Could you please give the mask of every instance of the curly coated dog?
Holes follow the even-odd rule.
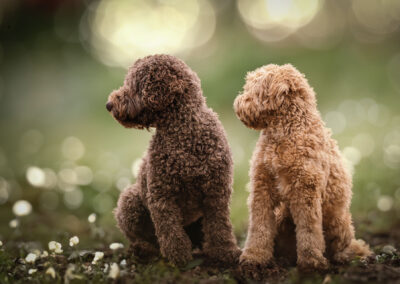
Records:
[[[130,240],[134,255],[144,259],[160,254],[174,264],[183,265],[192,259],[192,247],[197,245],[212,263],[231,265],[238,263],[241,252],[236,243],[231,224],[229,206],[232,189],[232,169],[233,165],[230,148],[223,128],[216,113],[207,107],[198,76],[181,59],[168,55],[153,55],[137,60],[129,70],[122,87],[112,92],[106,106],[116,120],[125,127],[142,129],[152,127],[156,129],[142,163],[136,183],[121,194],[115,212],[118,226]]]
[[[243,253],[240,258],[241,268],[252,274],[257,267],[267,268],[271,264],[274,254],[274,240],[277,239],[276,249],[296,243],[297,265],[302,271],[324,270],[329,266],[326,257],[335,262],[341,263],[349,261],[356,256],[365,257],[371,254],[368,246],[361,240],[356,240],[349,209],[352,195],[352,180],[343,163],[336,141],[331,138],[331,132],[326,128],[317,109],[315,94],[303,74],[289,64],[281,66],[270,64],[247,74],[243,93],[235,99],[234,108],[238,117],[247,127],[261,131],[252,159],[250,172],[251,188],[249,199],[250,215],[249,230]],[[292,243],[285,236],[292,237]]]

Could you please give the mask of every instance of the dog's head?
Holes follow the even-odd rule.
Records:
[[[188,104],[196,98],[199,100],[199,95],[203,99],[200,92],[200,81],[196,74],[182,61],[174,56],[166,55],[151,55],[138,60],[130,67],[126,76],[123,86],[118,89],[113,91],[109,96],[106,108],[119,123],[128,128],[140,128],[157,127],[157,123],[162,115],[171,111],[181,104]]]
[[[268,121],[272,116],[283,115],[290,115],[291,112],[311,107],[315,104],[315,96],[313,91],[309,86],[304,76],[296,68],[289,64],[281,65],[269,64],[247,74],[246,78],[246,82],[243,89],[243,93],[236,98],[234,104],[234,109],[239,119],[247,126],[254,129],[262,129],[268,126]]]

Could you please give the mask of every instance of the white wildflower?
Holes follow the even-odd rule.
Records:
[[[29,275],[31,275],[37,272],[37,269],[29,269],[28,272]]]
[[[54,268],[53,267],[49,267],[46,271],[45,274],[49,275],[54,279],[56,277],[56,273]]]
[[[95,222],[97,217],[95,213],[93,213],[88,216],[88,220],[90,223],[94,223]]]
[[[123,259],[122,261],[121,259],[120,266],[125,267],[126,267],[127,263],[126,259]]]
[[[3,246],[3,242],[1,240],[0,242],[0,247],[2,247]]]
[[[73,264],[69,264],[66,271],[64,275],[64,283],[68,283],[67,284],[71,282],[71,280],[75,279],[82,280],[84,276],[77,274],[72,273],[75,271],[76,266]]]
[[[393,255],[396,251],[396,248],[390,245],[386,245],[382,248],[382,252],[389,255]]]
[[[120,270],[118,264],[116,263],[112,263],[110,267],[110,271],[108,275],[108,277],[113,278],[111,279],[116,279],[119,275],[120,274]]]
[[[19,225],[19,221],[18,219],[14,219],[9,222],[9,226],[12,228],[17,228]]]
[[[87,265],[87,267],[84,263],[84,266],[87,272],[90,273],[94,270],[93,269],[91,265]]]
[[[97,264],[98,261],[102,259],[103,259],[104,255],[104,253],[102,252],[95,252],[95,254],[94,258],[92,262],[92,264]]]
[[[28,263],[34,263],[36,261],[37,257],[38,256],[34,253],[30,253],[26,256],[25,261]]]
[[[69,244],[71,247],[75,246],[79,244],[79,238],[76,236],[75,236],[71,238],[70,237]]]
[[[15,202],[12,209],[14,214],[17,216],[23,216],[28,215],[30,214],[32,210],[32,206],[28,201],[24,200],[20,200],[16,202]]]
[[[121,243],[114,243],[110,244],[109,248],[112,250],[115,250],[124,248],[124,245]]]
[[[54,241],[50,241],[48,245],[50,251],[52,251],[58,254],[62,253],[63,252],[62,247],[63,246],[59,243]]]
[[[106,263],[103,270],[103,273],[107,273],[109,268],[109,264]]]
[[[41,254],[40,257],[43,258],[48,257],[49,254],[48,253],[45,249]]]

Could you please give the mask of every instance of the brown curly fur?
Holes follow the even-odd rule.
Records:
[[[281,66],[271,64],[257,69],[247,75],[243,93],[235,99],[234,108],[239,119],[248,127],[261,131],[251,163],[250,177],[251,183],[251,192],[249,197],[250,217],[249,231],[244,250],[240,258],[241,266],[248,270],[262,266],[266,269],[273,259],[275,238],[279,240],[275,248],[293,247],[293,243],[286,239],[296,234],[297,260],[298,267],[304,271],[326,269],[328,265],[327,256],[333,261],[341,263],[346,262],[357,256],[365,257],[370,255],[369,247],[360,240],[355,240],[350,210],[352,180],[344,165],[336,141],[331,138],[331,133],[325,126],[317,109],[315,95],[303,74],[289,64]]]
[[[200,242],[204,254],[214,262],[226,265],[238,263],[240,252],[231,228],[229,206],[232,187],[232,163],[231,153],[224,130],[216,114],[206,104],[202,92],[199,77],[182,61],[170,55],[154,55],[137,60],[129,70],[122,87],[110,94],[107,106],[115,119],[125,127],[142,128],[156,127],[156,129],[142,163],[136,183],[120,195],[115,214],[119,227],[132,242],[131,246],[135,255],[144,258],[160,253],[174,264],[183,265],[192,259],[192,247]]]

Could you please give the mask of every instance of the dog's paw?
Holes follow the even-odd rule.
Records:
[[[339,263],[345,263],[349,262],[357,257],[362,258],[360,259],[365,259],[371,255],[372,253],[370,249],[368,244],[366,244],[363,240],[359,239],[358,240],[354,239],[353,239],[350,244],[350,245],[345,248],[344,250],[337,252],[333,255],[333,261]]]
[[[329,263],[327,259],[321,255],[322,256],[313,255],[306,257],[298,258],[297,265],[298,270],[302,273],[307,273],[305,274],[319,272],[321,273],[326,272],[329,268]]]
[[[136,242],[131,244],[129,250],[139,262],[141,262],[146,263],[159,256],[160,256],[160,250],[150,243],[146,242],[142,241],[144,242]]]
[[[178,238],[174,240],[173,246],[171,245],[165,247],[161,249],[162,255],[166,258],[172,263],[180,267],[184,266],[190,261],[193,259],[191,251],[191,243],[189,239],[181,238],[183,239]]]
[[[246,279],[250,279],[258,281],[262,281],[269,277],[273,277],[278,275],[284,270],[277,266],[272,260],[267,262],[258,262],[251,259],[242,258],[240,259],[239,270],[240,276]]]
[[[208,249],[204,251],[205,254],[207,258],[207,263],[213,266],[217,266],[221,268],[231,268],[236,267],[239,263],[239,258],[242,252],[239,247],[235,246],[234,247],[223,249]]]
[[[183,267],[184,266],[190,261],[193,259],[192,255],[190,251],[186,251],[182,250],[182,251],[177,250],[172,253],[169,253],[166,257],[170,262],[179,267]]]

